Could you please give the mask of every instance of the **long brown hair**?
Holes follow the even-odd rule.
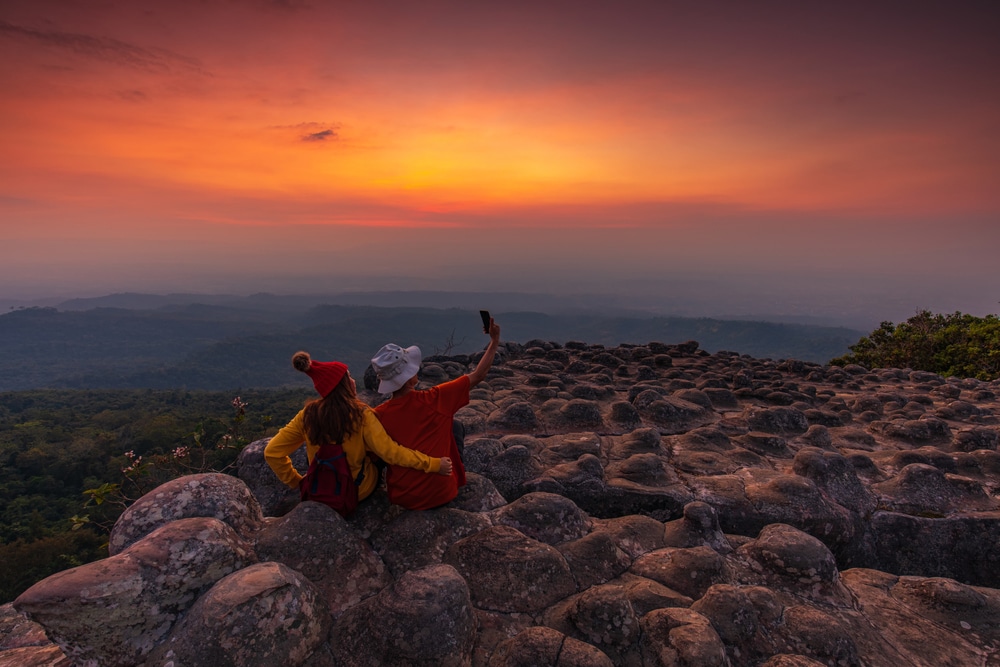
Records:
[[[366,406],[358,399],[350,381],[350,375],[346,375],[327,396],[307,403],[304,409],[304,427],[309,441],[315,445],[331,444],[341,444],[359,428]]]

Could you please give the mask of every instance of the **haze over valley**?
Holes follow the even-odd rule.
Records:
[[[526,295],[502,308],[553,313],[565,307],[655,315],[802,322],[869,330],[883,320],[902,321],[918,311],[992,313],[1000,300],[1000,187],[1000,100],[995,83],[1000,15],[996,3],[783,2],[723,3],[717,8],[648,1],[517,4],[251,2],[9,0],[0,14],[0,307],[13,307],[118,293],[338,295],[392,291],[482,292]],[[403,296],[393,306],[502,307],[463,301],[410,304]],[[542,307],[530,295],[552,295]]]

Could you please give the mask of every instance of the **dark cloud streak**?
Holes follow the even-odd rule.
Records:
[[[146,102],[149,98],[148,96],[144,91],[132,89],[133,90],[123,90],[118,92],[117,94],[120,99],[131,102]]]
[[[202,69],[200,63],[195,59],[182,56],[164,49],[146,49],[110,37],[96,37],[84,34],[56,31],[45,31],[19,26],[0,20],[0,36],[23,39],[47,46],[70,51],[78,55],[123,66],[161,74],[169,73],[178,68],[190,71]]]
[[[339,139],[339,135],[340,123],[328,123],[308,121],[289,125],[277,125],[271,126],[267,129],[286,130],[307,131],[307,133],[299,136],[300,141],[305,142],[321,142]]]
[[[337,138],[337,133],[331,129],[327,129],[321,131],[305,135],[302,138],[303,141],[311,142],[324,141]]]

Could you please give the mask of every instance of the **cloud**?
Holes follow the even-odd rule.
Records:
[[[178,67],[189,70],[201,70],[200,63],[195,59],[185,57],[163,49],[146,49],[110,37],[96,37],[84,34],[55,31],[44,31],[15,25],[0,19],[0,36],[24,39],[40,44],[73,52],[78,55],[116,64],[152,72],[167,73]]]
[[[295,124],[267,126],[269,130],[294,130],[300,141],[307,142],[323,142],[329,140],[335,140],[339,138],[338,132],[341,126],[340,123],[331,123],[323,122],[308,121]],[[299,134],[304,131],[307,134]]]
[[[302,138],[303,141],[311,142],[324,141],[337,138],[337,134],[335,130],[331,129],[326,129],[321,131],[305,135]]]
[[[125,101],[134,102],[143,102],[148,100],[147,94],[140,90],[134,89],[122,90],[117,92],[118,97]]]
[[[43,202],[34,198],[17,197],[0,194],[0,206],[6,209],[7,211],[24,210],[41,206]]]

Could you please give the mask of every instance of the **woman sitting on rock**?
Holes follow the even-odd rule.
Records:
[[[306,442],[308,461],[312,462],[320,446],[327,443],[340,443],[345,453],[352,478],[357,482],[359,500],[366,498],[376,487],[378,474],[368,452],[392,464],[448,476],[452,471],[452,463],[449,457],[436,458],[401,446],[388,436],[373,411],[356,397],[356,384],[345,364],[338,362],[314,362],[308,353],[299,351],[292,358],[292,366],[310,376],[316,389],[322,398],[311,401],[284,427],[268,443],[264,452],[265,459],[280,480],[291,488],[298,489],[302,476],[293,466],[289,455]]]

